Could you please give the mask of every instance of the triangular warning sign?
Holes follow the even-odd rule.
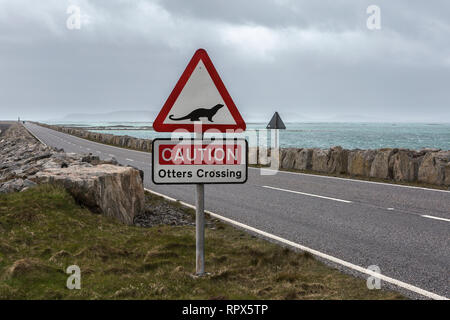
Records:
[[[266,128],[267,129],[286,129],[286,127],[284,123],[278,113],[279,112],[275,112],[275,113]]]
[[[164,132],[171,132],[179,129],[183,129],[194,133],[194,122],[202,121],[202,132],[211,129],[215,129],[225,133],[227,129],[240,129],[245,130],[246,125],[207,53],[204,49],[199,49],[195,53],[164,105],[154,122],[153,127],[155,131]]]

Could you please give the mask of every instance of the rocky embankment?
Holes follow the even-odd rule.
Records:
[[[127,135],[117,135],[93,132],[86,130],[69,127],[64,127],[40,123],[36,123],[36,124],[58,131],[76,136],[82,138],[106,144],[147,152],[151,152],[152,144],[152,140],[135,138]]]
[[[97,156],[69,153],[48,147],[39,142],[19,123],[13,123],[9,128],[0,134],[0,193],[16,192],[25,190],[40,183],[48,183],[59,184],[68,190],[78,202],[94,211],[115,218],[127,224],[132,224],[134,218],[145,210],[142,172],[134,168],[119,166],[114,159],[102,161]]]
[[[417,182],[432,185],[450,187],[450,151],[446,151],[435,149],[414,150],[389,148],[373,150],[349,150],[338,147],[333,147],[329,149],[300,149],[294,148],[282,149],[280,163],[281,168],[288,169],[312,171],[330,174],[341,174],[360,177],[373,178],[403,182]]]
[[[287,148],[281,150],[280,168],[320,173],[348,175],[352,177],[373,178],[389,181],[404,182],[414,182],[432,185],[450,187],[450,151],[435,149],[414,150],[390,148],[371,150],[348,150],[337,146],[329,149],[307,148]],[[140,139],[128,136],[118,136],[110,134],[96,133],[81,129],[48,125],[38,124],[55,130],[98,142],[144,151],[151,152],[151,139]],[[258,148],[249,148],[249,163],[267,165],[270,161],[270,150],[259,153]]]

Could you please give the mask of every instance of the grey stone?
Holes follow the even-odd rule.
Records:
[[[392,168],[393,166],[392,162],[390,162],[391,157],[394,153],[393,149],[387,148],[389,149],[381,149],[377,150],[371,166],[370,177],[378,178],[383,179],[388,179],[392,178],[393,170]]]
[[[36,181],[40,183],[48,183],[62,185],[78,201],[95,212],[103,213],[104,215],[116,218],[126,224],[132,224],[134,216],[142,212],[144,207],[144,192],[142,180],[139,171],[130,167],[124,167],[109,165],[100,165],[90,167],[75,165],[68,168],[48,169],[37,173],[35,176]]]
[[[446,181],[445,175],[447,166],[450,161],[450,151],[441,151],[437,152],[430,152],[425,155],[421,164],[418,171],[418,181],[421,182],[437,185],[443,185]]]

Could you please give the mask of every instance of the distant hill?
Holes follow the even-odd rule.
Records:
[[[158,113],[154,111],[148,111],[138,110],[136,111],[120,111],[104,113],[97,113],[93,114],[83,113],[79,113],[69,114],[59,119],[54,119],[54,121],[98,121],[117,122],[130,121],[134,122],[149,121],[153,121]]]

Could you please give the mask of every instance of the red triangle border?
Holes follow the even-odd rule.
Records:
[[[239,112],[207,53],[205,49],[198,49],[193,56],[168,98],[162,108],[160,112],[153,123],[154,130],[158,132],[172,132],[178,129],[184,129],[194,133],[194,124],[165,124],[163,123],[193,72],[199,61],[202,60],[210,76],[229,110],[236,123],[237,124],[207,124],[203,123],[202,128],[203,132],[209,129],[215,129],[224,132],[231,129],[238,130],[245,130],[246,126],[245,122]]]

